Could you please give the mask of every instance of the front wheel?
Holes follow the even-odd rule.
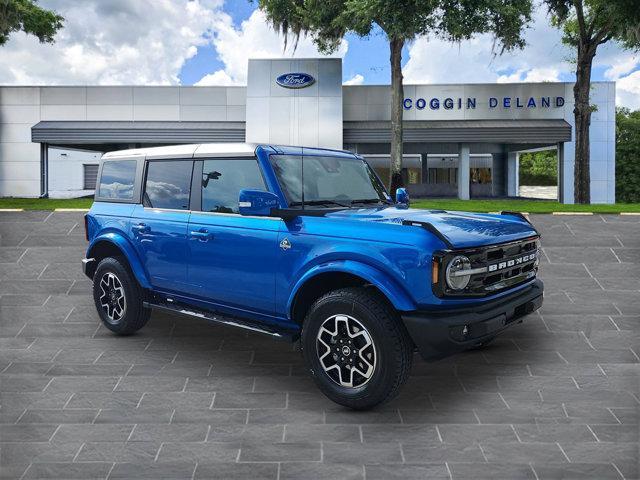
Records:
[[[355,409],[368,409],[392,399],[398,392],[409,376],[412,362],[413,344],[396,312],[381,295],[372,289],[360,288],[345,288],[325,294],[312,305],[306,316],[302,332],[302,345],[305,361],[317,385],[324,394],[336,403]]]
[[[96,307],[103,323],[110,330],[121,335],[131,334],[143,327],[150,318],[150,309],[143,306],[143,297],[141,289],[136,280],[120,258],[109,257],[100,261],[96,269],[93,279],[93,296]]]

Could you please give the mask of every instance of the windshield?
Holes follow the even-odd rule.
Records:
[[[303,202],[305,206],[333,207],[338,206],[348,207],[359,204],[371,204],[388,203],[390,200],[384,187],[367,163],[360,159],[354,158],[330,156],[314,156],[270,155],[270,161],[280,184],[290,206],[301,206]]]

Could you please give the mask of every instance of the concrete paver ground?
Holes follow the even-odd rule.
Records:
[[[21,212],[0,214],[0,478],[109,478],[394,479],[563,478],[624,479],[639,478],[640,217],[603,216],[577,217],[531,216],[543,235],[542,277],[546,286],[544,307],[497,339],[492,346],[428,364],[416,358],[411,378],[398,398],[374,411],[353,413],[323,398],[305,372],[300,353],[293,346],[244,332],[182,317],[154,313],[146,328],[131,337],[116,337],[100,325],[90,294],[90,284],[79,269],[85,246],[82,213]]]

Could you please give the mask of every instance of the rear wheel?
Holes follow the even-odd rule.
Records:
[[[93,279],[93,296],[96,307],[103,323],[110,330],[121,335],[127,335],[133,333],[143,327],[150,318],[150,309],[143,307],[143,293],[136,280],[121,258],[107,257],[98,263]]]
[[[361,288],[345,288],[328,293],[316,301],[308,311],[303,327],[302,336],[303,353],[308,367],[320,390],[334,402],[355,409],[367,409],[392,399],[398,392],[409,376],[412,361],[413,345],[396,312],[381,295],[371,289]]]

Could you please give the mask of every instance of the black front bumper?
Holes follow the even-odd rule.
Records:
[[[95,271],[95,263],[96,263],[94,258],[83,258],[82,261],[82,270],[83,272],[88,278],[93,279],[93,275]]]
[[[512,295],[497,299],[477,307],[432,311],[420,311],[402,312],[402,319],[412,339],[416,345],[422,357],[426,360],[436,360],[477,345],[491,338],[519,320],[523,316],[536,310],[541,307],[543,300],[543,282],[537,278],[530,286]]]

